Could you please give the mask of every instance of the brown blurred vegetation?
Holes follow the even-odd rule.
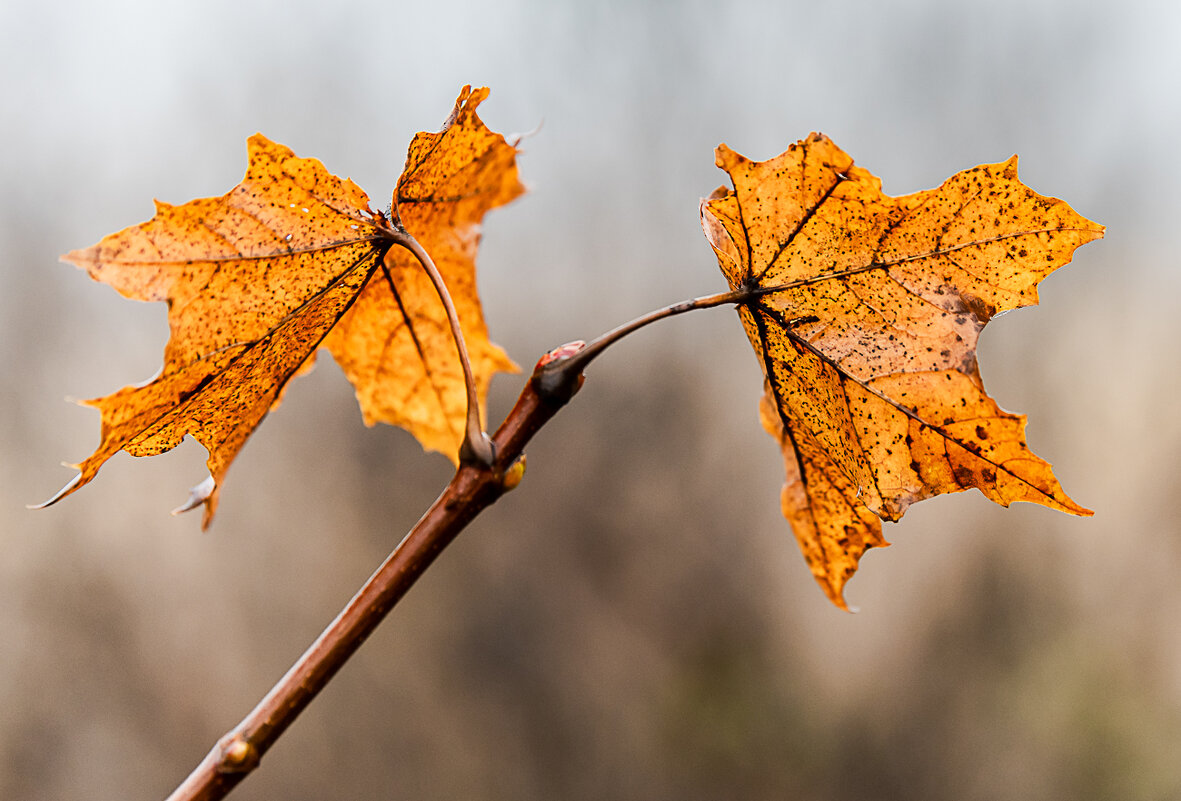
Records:
[[[0,422],[0,799],[162,798],[286,669],[446,484],[449,465],[390,428],[365,429],[345,381],[328,358],[297,382],[231,470],[213,530],[165,514],[203,474],[199,446],[147,461],[116,457],[93,485],[48,512],[25,511],[70,477],[56,462],[83,457],[98,439],[98,415],[58,401],[102,394],[155,372],[165,337],[163,308],[126,302],[55,258],[151,214],[150,197],[176,202],[224,191],[242,175],[246,136],[258,129],[356,180],[384,207],[413,131],[438,126],[463,82],[492,85],[483,116],[498,130],[544,129],[526,141],[521,170],[533,194],[487,219],[480,278],[492,334],[523,366],[562,341],[592,336],[638,313],[723,286],[696,222],[696,200],[723,180],[710,155],[719,140],[762,159],[818,128],[900,194],[934,185],[957,169],[1021,153],[1022,179],[1110,228],[1042,287],[1042,307],[1000,317],[982,337],[982,375],[1001,405],[1030,415],[1030,442],[1095,518],[1083,521],[1025,505],[1000,510],[973,492],[920,504],[886,534],[896,545],[867,556],[847,595],[860,614],[838,613],[813,583],[778,510],[781,460],[757,424],[758,370],[731,312],[699,312],[634,337],[595,363],[583,392],[531,445],[526,480],[467,530],[233,797],[441,799],[1165,799],[1181,797],[1181,526],[1178,522],[1178,200],[1177,12],[1134,4],[1023,2],[976,7],[918,1],[880,4],[570,4],[337,9],[329,4],[204,3],[200,11],[79,4],[1,7]],[[520,386],[510,377],[494,384],[491,417],[502,418]]]

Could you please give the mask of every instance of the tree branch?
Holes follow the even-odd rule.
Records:
[[[581,384],[581,374],[568,360],[581,349],[581,344],[560,347],[542,358],[511,412],[492,438],[496,456],[489,466],[473,462],[462,463],[447,488],[336,618],[260,702],[235,728],[223,736],[183,783],[169,797],[168,801],[212,801],[223,798],[258,765],[263,755],[373,631],[435,558],[478,513],[518,484],[524,472],[523,446],[573,395]],[[544,387],[539,379],[543,368],[549,368]]]
[[[619,339],[654,322],[690,311],[748,300],[751,293],[739,290],[690,300],[652,312],[608,332],[588,345],[582,342],[569,343],[547,353],[539,361],[511,412],[488,443],[492,455],[487,462],[465,458],[446,489],[335,619],[258,704],[236,727],[223,736],[167,801],[215,801],[223,798],[257,766],[265,753],[360,646],[445,547],[485,508],[518,484],[525,470],[524,445],[580,390],[586,365]],[[457,346],[463,351],[462,337],[457,335]],[[472,408],[469,404],[469,434]]]

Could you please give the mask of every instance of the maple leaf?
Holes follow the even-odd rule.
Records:
[[[1081,217],[1064,202],[1036,194],[1017,180],[1017,158],[956,173],[939,188],[895,198],[882,194],[879,181],[823,136],[815,133],[772,160],[754,163],[721,144],[715,162],[730,175],[735,189],[720,188],[701,205],[703,227],[731,288],[749,294],[737,309],[766,377],[760,415],[765,428],[782,445],[787,475],[781,503],[815,579],[833,602],[844,609],[843,589],[867,548],[885,545],[880,521],[897,521],[911,503],[939,494],[975,487],[1000,505],[1025,500],[1077,515],[1092,514],[1066,496],[1047,463],[1031,453],[1024,440],[1025,417],[1004,412],[984,391],[974,352],[981,329],[999,312],[1036,303],[1039,280],[1069,261],[1076,247],[1102,236],[1104,228]]]
[[[101,465],[121,449],[135,456],[155,455],[174,448],[189,433],[207,449],[210,475],[182,509],[205,505],[203,528],[211,521],[224,474],[250,434],[279,401],[289,379],[310,367],[317,348],[327,347],[354,386],[366,423],[387,422],[407,428],[424,446],[455,458],[464,434],[467,390],[445,308],[414,254],[395,244],[402,226],[432,255],[455,304],[470,357],[481,405],[493,372],[517,369],[503,352],[489,341],[475,285],[475,258],[482,215],[520,195],[514,147],[484,125],[475,112],[489,90],[464,88],[441,132],[416,135],[394,194],[390,218],[369,208],[367,195],[350,180],[331,175],[318,160],[296,157],[291,150],[258,134],[250,137],[246,177],[225,195],[174,206],[158,201],[153,219],[103,238],[97,245],[62,257],[134,300],[167,301],[170,332],[161,373],[150,382],[86,402],[102,411],[102,442],[79,466],[79,475],[45,506],[91,482]]]

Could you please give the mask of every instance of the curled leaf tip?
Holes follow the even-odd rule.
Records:
[[[212,476],[208,476],[202,482],[191,488],[189,497],[183,504],[171,510],[170,514],[176,516],[194,509],[206,503],[213,494],[216,488],[216,482]]]
[[[36,504],[27,504],[26,508],[32,510],[37,510],[46,508],[53,505],[71,493],[81,485],[83,476],[79,473],[49,499],[43,502]],[[77,465],[69,465],[63,464],[63,466],[69,467],[77,469]]]
[[[523,140],[532,138],[542,130],[545,121],[542,117],[533,129],[523,132],[519,132],[508,134],[505,137],[508,144],[514,148],[517,148]]]
[[[443,125],[444,130],[455,124],[462,115],[467,112],[474,113],[475,109],[489,96],[491,90],[487,87],[478,87],[474,89],[468,84],[462,87],[451,113]]]

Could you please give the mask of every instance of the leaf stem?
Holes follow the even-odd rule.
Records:
[[[609,347],[628,335],[654,322],[691,311],[728,304],[742,303],[758,293],[742,289],[697,298],[674,304],[641,316],[602,335],[584,346],[576,353],[562,360],[556,360],[542,366],[542,384],[558,383],[569,374],[581,375],[589,363]]]
[[[464,438],[459,451],[460,464],[472,462],[490,467],[494,459],[492,442],[484,430],[480,417],[478,392],[458,315],[448,289],[431,256],[413,236],[399,223],[390,229],[394,243],[403,247],[413,254],[429,277],[445,310],[463,371],[467,396],[466,420]]]

